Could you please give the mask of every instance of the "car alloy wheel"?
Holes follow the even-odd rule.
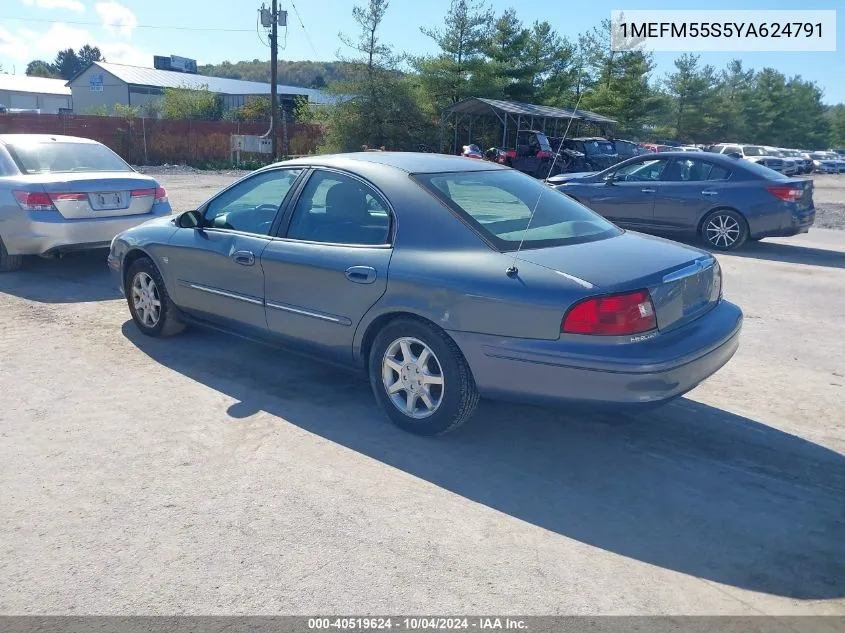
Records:
[[[726,214],[717,214],[709,218],[705,226],[705,235],[708,242],[714,246],[721,249],[729,249],[734,246],[739,239],[742,233],[742,229],[737,221],[732,215]]]
[[[382,360],[382,380],[385,390],[394,406],[405,415],[416,420],[422,420],[434,414],[440,408],[445,391],[444,374],[438,358],[430,347],[418,339],[410,337],[402,337],[394,341],[387,347]]]
[[[133,305],[141,323],[146,327],[153,328],[157,325],[161,316],[161,299],[155,282],[151,276],[147,273],[142,271],[137,273],[133,279],[131,290],[131,294]]]

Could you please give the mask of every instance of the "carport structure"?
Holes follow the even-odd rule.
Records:
[[[569,125],[575,125],[577,130],[587,125],[599,128],[601,134],[606,134],[606,130],[617,122],[612,119],[596,113],[587,111],[476,97],[472,97],[459,102],[443,110],[441,114],[440,131],[440,151],[444,151],[446,144],[446,128],[451,120],[453,127],[452,153],[458,153],[460,139],[466,139],[467,144],[471,143],[484,144],[484,138],[496,143],[501,139],[501,147],[509,147],[508,141],[510,137],[515,138],[519,130],[535,130],[540,131],[551,137],[561,137]],[[570,135],[574,135],[575,130],[570,129]],[[500,130],[490,128],[499,126]]]

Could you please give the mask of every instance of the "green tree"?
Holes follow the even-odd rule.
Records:
[[[189,89],[184,87],[174,88],[165,88],[161,109],[162,116],[167,119],[188,120],[218,120],[222,118],[222,99],[219,95],[208,90],[208,85],[195,89]]]
[[[676,71],[669,76],[666,82],[667,91],[672,100],[671,106],[676,137],[687,142],[701,142],[706,141],[713,124],[714,101],[716,97],[717,81],[715,69],[710,65],[699,66],[700,56],[688,53],[675,60]]]
[[[99,48],[95,46],[93,47],[88,44],[86,44],[77,51],[76,55],[79,61],[81,70],[85,68],[93,62],[101,61],[105,61],[101,54],[101,52]]]
[[[789,79],[786,84],[787,98],[783,105],[783,116],[784,126],[783,133],[777,142],[781,145],[789,147],[824,147],[828,142],[830,135],[830,119],[826,116],[828,108],[822,103],[823,93],[814,82],[803,80],[799,75]]]
[[[489,96],[501,96],[508,100],[525,101],[531,97],[530,84],[530,69],[526,69],[523,59],[529,39],[529,30],[524,28],[514,9],[508,9],[495,21],[489,39],[483,45],[482,51],[488,59],[488,72],[496,81],[498,94]]]
[[[53,67],[58,74],[64,79],[69,80],[79,72],[82,67],[79,58],[76,53],[72,48],[68,48],[57,53]]]
[[[335,104],[318,107],[301,105],[296,109],[297,120],[324,123],[325,135],[322,149],[326,151],[358,151],[362,145],[395,149],[406,149],[412,146],[425,127],[423,116],[412,93],[412,87],[396,69],[398,59],[389,47],[380,41],[380,28],[389,5],[388,0],[369,0],[365,5],[353,7],[353,17],[360,30],[357,38],[343,35],[341,39],[356,52],[356,58],[346,61],[347,67],[354,70],[348,80],[335,82],[328,88],[338,96]]]
[[[57,73],[53,66],[42,60],[34,60],[29,62],[26,68],[25,74],[29,76],[51,78],[61,78],[61,74]]]
[[[748,110],[754,78],[754,71],[744,68],[742,61],[734,58],[719,75],[712,104],[712,123],[710,127],[708,137],[703,142],[729,139],[734,140],[745,139],[748,135]]]
[[[845,147],[845,104],[838,104],[829,109],[830,130],[829,143],[830,147],[841,148]]]
[[[575,82],[574,61],[574,48],[569,41],[559,36],[551,27],[546,21],[533,23],[522,57],[531,98],[541,102],[556,105],[566,105],[571,99],[572,88]]]
[[[135,106],[117,103],[113,107],[113,115],[119,117],[124,118],[130,121],[140,116],[142,110],[140,106]]]
[[[651,54],[640,51],[633,51],[600,53],[593,51],[587,65],[591,72],[598,73],[590,77],[589,84],[585,84],[581,107],[611,117],[619,122],[617,133],[621,135],[637,137],[643,136],[646,130],[665,119],[665,97],[650,83],[650,75],[654,68],[654,63]],[[588,90],[585,85],[593,85]]]
[[[495,79],[491,77],[490,68],[483,55],[490,33],[490,26],[494,18],[492,11],[484,4],[476,0],[452,0],[442,28],[421,27],[421,31],[436,42],[441,51],[438,55],[419,57],[413,60],[413,65],[419,74],[419,80],[430,100],[430,104],[435,111],[471,96],[482,95],[495,88]]]

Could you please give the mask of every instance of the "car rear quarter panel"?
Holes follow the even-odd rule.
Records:
[[[563,313],[576,300],[585,296],[585,289],[562,275],[528,262],[519,262],[519,274],[512,277],[505,273],[513,261],[513,256],[496,251],[451,211],[404,173],[396,171],[389,174],[369,174],[372,180],[387,196],[396,211],[394,250],[389,269],[387,291],[363,318],[357,329],[354,344],[356,355],[360,354],[363,341],[371,325],[388,314],[409,313],[429,320],[444,329],[532,339],[557,339]]]

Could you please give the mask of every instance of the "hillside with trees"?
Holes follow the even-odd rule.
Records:
[[[281,84],[312,88],[324,88],[328,83],[349,78],[349,65],[341,62],[290,61],[278,60],[278,82]],[[198,72],[204,75],[268,83],[271,77],[270,62],[255,59],[251,61],[241,61],[233,63],[226,61],[219,64],[206,64],[198,67]]]

